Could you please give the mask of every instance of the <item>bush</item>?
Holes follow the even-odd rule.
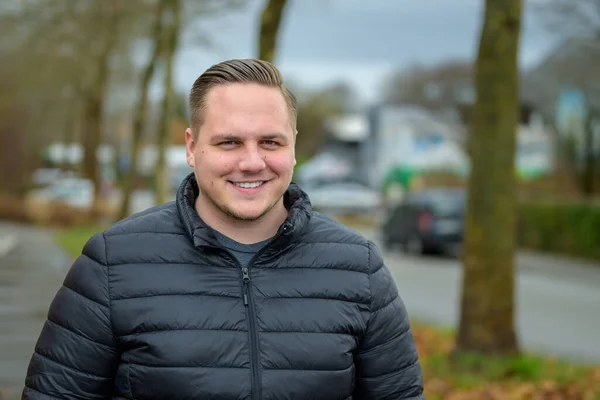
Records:
[[[0,220],[5,220],[22,223],[28,223],[32,222],[31,216],[29,214],[23,198],[20,196],[0,194]]]
[[[521,247],[561,254],[594,259],[600,259],[600,204],[596,203],[574,202],[564,203],[534,202],[522,202],[519,207],[519,221],[518,240]]]
[[[91,210],[74,207],[60,201],[44,202],[39,202],[28,198],[26,205],[28,214],[32,222],[38,225],[58,228],[88,226],[102,221],[113,220],[116,213],[115,207],[102,201],[95,210]]]
[[[36,200],[34,196],[20,196],[0,194],[0,220],[10,221],[19,223],[32,224],[39,226],[61,228],[67,227],[88,226],[91,224],[113,221],[116,217],[117,213],[117,206],[102,200],[94,210],[81,209],[59,201],[54,201],[48,202]]]

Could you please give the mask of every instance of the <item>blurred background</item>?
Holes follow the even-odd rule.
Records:
[[[275,62],[299,100],[296,181],[308,192],[314,208],[338,219],[380,245],[412,318],[425,373],[427,399],[600,399],[600,168],[600,0],[524,0],[519,11],[521,26],[517,65],[497,68],[517,68],[518,89],[514,146],[487,146],[490,160],[507,151],[514,159],[513,168],[516,203],[506,203],[516,222],[506,268],[508,307],[493,308],[502,290],[470,296],[468,302],[487,305],[486,312],[506,312],[517,340],[513,347],[452,357],[465,308],[464,264],[467,205],[480,204],[492,214],[492,200],[468,198],[478,188],[468,181],[474,167],[471,140],[478,99],[476,65],[486,2],[482,0],[288,0],[0,0],[0,399],[19,399],[26,369],[50,302],[72,262],[92,234],[129,215],[174,199],[176,187],[191,170],[185,161],[184,132],[188,125],[187,94],[195,79],[207,68],[223,59],[257,57]],[[503,166],[478,162],[477,167],[493,181]],[[493,90],[501,90],[505,82],[489,82]],[[519,1],[500,1],[515,8]]]

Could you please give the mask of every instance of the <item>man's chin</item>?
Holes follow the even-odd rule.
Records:
[[[227,213],[230,217],[236,220],[242,221],[246,221],[248,222],[260,220],[266,213],[267,212],[241,212],[230,210]]]
[[[239,203],[237,208],[235,203],[230,207],[225,207],[221,209],[224,211],[231,217],[237,220],[244,221],[255,221],[259,220],[272,211],[275,205],[248,205],[248,207],[239,207]]]

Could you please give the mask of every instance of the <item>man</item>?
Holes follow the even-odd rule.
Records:
[[[208,69],[194,84],[190,94],[191,127],[185,131],[187,160],[194,172],[183,181],[173,202],[133,215],[91,238],[72,267],[51,306],[28,371],[23,399],[240,399],[265,400],[422,399],[422,374],[406,310],[378,248],[351,230],[311,210],[309,197],[291,181],[295,163],[296,99],[283,86],[280,72],[268,62],[250,59],[225,61]]]

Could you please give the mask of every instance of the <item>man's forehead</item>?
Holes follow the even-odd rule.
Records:
[[[238,99],[242,96],[248,95],[249,97],[254,95],[258,92],[262,92],[260,94],[271,95],[277,98],[279,94],[284,101],[286,99],[278,88],[250,82],[237,82],[235,83],[217,84],[209,89],[206,96],[206,100],[216,100],[229,98]]]
[[[203,125],[210,124],[210,131],[215,134],[236,134],[239,127],[239,118],[244,119],[253,115],[265,117],[271,113],[275,119],[285,118],[285,123],[291,127],[291,132],[278,125],[267,127],[260,127],[263,131],[262,135],[266,136],[270,133],[276,136],[295,136],[295,114],[291,113],[284,96],[278,88],[252,83],[228,83],[214,86],[206,93],[204,103],[200,111],[203,115]],[[256,90],[266,90],[265,97],[256,97]]]

